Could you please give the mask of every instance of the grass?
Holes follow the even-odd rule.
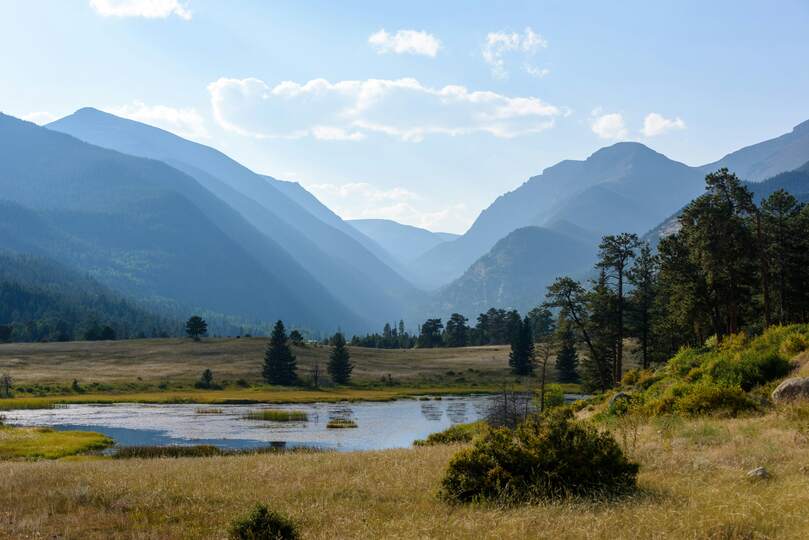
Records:
[[[476,437],[484,432],[487,428],[487,424],[483,421],[464,424],[457,424],[450,427],[443,431],[431,434],[426,439],[413,441],[415,446],[429,446],[443,444],[453,444],[470,442]]]
[[[335,429],[356,428],[359,426],[354,420],[346,419],[332,419],[328,421],[326,428]]]
[[[203,414],[214,415],[223,414],[224,410],[222,408],[212,407],[200,407],[195,410],[195,414]]]
[[[291,422],[308,421],[308,416],[305,411],[276,409],[261,409],[263,410],[250,411],[245,415],[245,419],[266,421],[285,422]]]
[[[299,523],[302,538],[320,539],[401,538],[594,538],[804,538],[809,530],[809,457],[809,441],[796,437],[796,419],[807,416],[772,412],[762,416],[727,419],[681,419],[664,433],[655,422],[640,425],[637,442],[628,451],[641,465],[639,494],[627,499],[597,502],[550,502],[527,506],[449,505],[436,496],[447,463],[460,445],[443,445],[377,452],[339,453],[303,453],[162,460],[0,462],[0,517],[5,537],[128,538],[225,538],[230,521],[262,502]],[[757,466],[765,466],[773,476],[767,481],[750,481],[744,473]]]
[[[224,449],[211,445],[200,445],[184,446],[173,445],[169,446],[135,446],[118,448],[111,456],[115,459],[151,459],[174,458],[202,458],[220,456],[235,456],[265,454],[292,453],[303,453],[322,452],[323,450],[311,447],[292,447],[292,448],[273,446],[243,449]]]
[[[113,441],[107,437],[98,433],[77,431],[56,431],[49,428],[31,428],[4,426],[0,426],[0,459],[55,459],[103,449],[112,445]]]

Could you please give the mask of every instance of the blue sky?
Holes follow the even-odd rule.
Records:
[[[639,140],[674,159],[693,165],[712,161],[735,149],[786,132],[809,115],[809,1],[749,2],[742,1],[508,2],[298,2],[175,0],[3,0],[0,5],[0,111],[41,122],[92,106],[145,121],[220,149],[258,172],[300,182],[345,218],[386,217],[435,230],[462,232],[494,198],[562,159],[584,159],[598,148],[622,140]]]

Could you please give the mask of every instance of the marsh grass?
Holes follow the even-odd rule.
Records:
[[[195,410],[195,414],[210,415],[214,415],[223,414],[224,410],[222,408],[210,407],[201,407],[196,409]]]
[[[357,428],[358,424],[354,420],[348,419],[343,419],[337,418],[329,420],[326,427],[330,429],[336,429]]]
[[[318,453],[326,451],[316,447],[295,447],[271,446],[241,449],[225,449],[210,445],[196,445],[188,446],[171,445],[167,446],[135,446],[118,448],[111,456],[115,459],[150,459],[173,458],[201,458],[272,454],[293,453]]]
[[[77,431],[58,431],[48,428],[38,428],[16,427],[1,425],[0,430],[0,459],[55,459],[89,452],[102,450],[114,444],[112,439],[98,433]]]
[[[284,422],[303,422],[308,421],[308,415],[305,411],[278,409],[260,409],[262,410],[249,411],[244,417],[244,419],[265,421]]]

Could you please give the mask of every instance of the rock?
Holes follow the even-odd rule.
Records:
[[[771,398],[774,403],[780,403],[792,401],[809,399],[809,377],[795,377],[784,380],[772,393]]]
[[[757,467],[747,472],[746,475],[748,478],[755,479],[768,479],[770,476],[769,472],[763,467]]]
[[[611,397],[607,405],[611,408],[617,401],[622,399],[627,401],[631,401],[632,397],[631,395],[623,391],[619,391]]]

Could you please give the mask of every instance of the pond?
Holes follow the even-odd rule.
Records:
[[[14,425],[47,426],[62,430],[96,431],[111,437],[121,446],[162,445],[191,445],[208,444],[228,449],[244,449],[270,446],[289,447],[307,446],[341,451],[372,450],[409,447],[414,441],[455,424],[475,421],[485,416],[491,396],[473,395],[437,398],[405,399],[389,402],[353,402],[282,405],[117,404],[111,405],[67,405],[54,409],[5,411],[6,422]],[[308,417],[306,421],[284,422],[246,419],[247,413],[264,409],[279,409],[305,411]],[[331,419],[350,419],[357,423],[358,428],[330,429],[325,426]],[[203,409],[217,409],[216,413],[200,414]]]

